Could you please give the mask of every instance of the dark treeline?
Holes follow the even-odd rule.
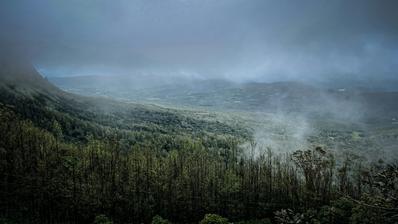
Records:
[[[297,223],[306,221],[310,223],[397,223],[398,195],[397,191],[398,167],[380,162],[369,166],[348,153],[342,158],[337,158],[330,152],[319,147],[293,153],[277,154],[268,149],[259,154],[255,142],[246,147],[240,147],[239,142],[230,137],[203,140],[186,136],[173,135],[173,143],[166,150],[158,144],[161,140],[144,136],[138,137],[139,132],[129,134],[139,140],[139,144],[126,144],[123,134],[109,134],[102,138],[90,137],[82,143],[65,141],[64,131],[57,121],[53,120],[51,131],[40,128],[30,121],[22,118],[14,112],[13,108],[2,105],[0,112],[0,217],[17,222],[42,223],[92,223],[98,215],[104,215],[117,223],[150,223],[153,217],[157,215],[177,223],[197,223],[206,213],[215,213],[226,217],[231,221],[269,218],[280,223]]]

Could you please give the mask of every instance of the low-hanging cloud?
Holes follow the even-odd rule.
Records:
[[[35,1],[23,0],[16,1],[6,0],[1,2],[0,13],[0,36],[1,48],[11,48],[27,55],[48,75],[57,75],[120,74],[133,75],[138,72],[147,72],[161,74],[177,73],[182,71],[209,78],[218,78],[223,77],[238,80],[322,79],[337,75],[359,78],[373,77],[389,79],[395,78],[398,67],[398,14],[394,12],[398,7],[398,2],[393,0],[339,0],[335,1],[317,0],[292,1],[236,0],[161,0],[81,1],[75,0],[61,1],[39,0]]]

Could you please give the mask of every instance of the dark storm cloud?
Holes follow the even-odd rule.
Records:
[[[7,0],[1,2],[0,13],[0,25],[2,29],[0,35],[1,47],[15,49],[30,56],[39,67],[49,75],[92,74],[134,74],[138,72],[151,72],[164,74],[177,73],[207,77],[227,77],[238,80],[259,79],[270,80],[296,78],[294,79],[322,78],[334,75],[348,75],[352,77],[365,77],[374,76],[390,78],[395,76],[398,66],[398,13],[398,2],[393,0],[338,0],[334,1],[318,0],[306,1],[280,0],[276,1],[258,0],[160,0],[89,1],[71,0],[66,1],[38,0]]]

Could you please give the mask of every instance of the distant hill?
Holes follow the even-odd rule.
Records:
[[[161,134],[172,135],[178,134],[192,136],[197,136],[210,134],[215,135],[248,136],[248,132],[241,127],[230,125],[222,122],[212,114],[190,111],[174,110],[148,104],[142,104],[124,103],[101,97],[91,97],[81,96],[61,90],[39,74],[31,64],[22,61],[10,60],[2,60],[0,68],[0,106],[10,108],[24,119],[30,120],[36,125],[47,130],[51,130],[51,122],[58,121],[65,133],[65,140],[80,141],[91,135],[100,137],[105,130],[111,128],[121,132],[129,131],[146,132],[157,135]]]
[[[151,84],[154,80],[148,80],[149,85],[141,85],[141,89],[129,85],[135,77],[125,77],[113,76],[103,77],[97,76],[95,77],[75,77],[51,78],[50,80],[63,89],[81,94],[95,96],[107,96],[135,102],[149,102],[166,105],[172,105],[203,108],[213,110],[229,110],[236,111],[265,112],[304,113],[308,115],[328,117],[333,116],[350,119],[354,118],[381,119],[388,121],[398,116],[398,92],[388,92],[342,85],[338,88],[327,88],[323,86],[315,86],[297,82],[253,83],[235,83],[224,80],[179,80],[172,83],[164,84],[161,80],[157,85]],[[140,82],[145,83],[143,78],[139,77]],[[116,85],[117,82],[123,82],[121,86]],[[97,83],[104,83],[98,86]]]

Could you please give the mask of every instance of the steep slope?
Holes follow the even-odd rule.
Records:
[[[27,61],[18,57],[12,56],[8,57],[0,56],[0,87],[2,91],[7,91],[17,95],[28,97],[38,93],[51,95],[55,97],[63,92],[54,86],[38,73],[34,67]]]

